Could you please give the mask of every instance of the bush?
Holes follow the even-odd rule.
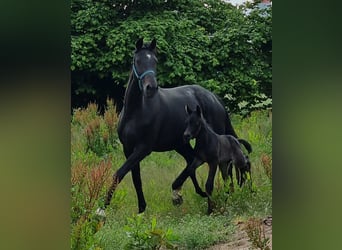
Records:
[[[102,227],[103,223],[95,214],[96,209],[103,206],[103,201],[99,198],[104,196],[111,181],[112,157],[108,154],[112,152],[117,142],[116,130],[118,118],[115,111],[115,108],[111,100],[107,100],[107,107],[102,117],[98,112],[98,108],[96,104],[90,103],[86,109],[78,109],[74,111],[71,127],[72,133],[71,149],[72,153],[71,166],[71,249],[88,249],[95,246],[94,236],[97,231]],[[106,158],[102,158],[105,154]]]
[[[99,156],[103,156],[107,154],[112,151],[116,147],[117,143],[117,134],[116,132],[118,120],[118,116],[116,112],[115,107],[112,100],[107,99],[107,105],[103,116],[99,115],[98,108],[97,104],[91,102],[86,109],[75,109],[72,122],[75,126],[79,126],[82,129],[86,139],[86,151],[90,150]]]

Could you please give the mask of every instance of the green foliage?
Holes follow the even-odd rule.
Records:
[[[95,119],[99,119],[105,128],[106,114],[100,115],[96,104],[91,104],[85,109],[74,110],[71,124],[71,249],[163,249],[167,248],[190,249],[204,249],[216,243],[229,241],[234,231],[236,218],[252,216],[258,218],[272,214],[272,197],[271,182],[263,166],[262,155],[269,157],[269,163],[272,168],[272,124],[271,113],[267,111],[253,112],[243,120],[237,115],[232,116],[232,122],[237,133],[240,137],[250,141],[253,147],[253,152],[250,156],[252,164],[253,192],[251,193],[247,184],[244,188],[235,187],[235,193],[226,194],[225,186],[220,175],[216,175],[213,199],[216,205],[215,212],[211,216],[206,216],[207,201],[195,193],[193,185],[189,179],[183,185],[182,191],[184,202],[180,207],[173,206],[171,199],[171,184],[185,167],[185,160],[175,152],[152,153],[141,162],[141,174],[144,193],[147,204],[147,209],[143,215],[137,215],[137,206],[136,193],[129,173],[122,181],[115,192],[110,206],[106,210],[107,219],[104,225],[95,214],[97,208],[103,205],[103,199],[110,184],[112,173],[124,163],[125,158],[121,147],[113,147],[106,155],[99,155],[90,150],[86,151],[88,143],[84,129]],[[208,172],[207,167],[204,163],[196,172],[200,186],[204,188]],[[105,110],[115,110],[115,106],[110,101]],[[113,118],[113,124],[115,135],[118,120]]]
[[[109,154],[113,152],[117,137],[116,133],[117,121],[117,116],[115,112],[115,108],[112,101],[108,99],[106,109],[103,116],[98,114],[98,109],[96,104],[89,104],[86,109],[78,109],[74,111],[71,124],[71,249],[90,249],[96,246],[94,239],[95,233],[101,228],[103,223],[98,217],[94,215],[97,208],[103,205],[102,197],[110,183],[111,170],[113,157]],[[120,201],[124,195],[118,195]],[[106,152],[106,158],[102,157]]]
[[[243,112],[248,113],[253,110],[271,107],[272,91],[272,67],[271,63],[272,53],[272,8],[266,9],[267,15],[256,9],[245,15],[246,6],[239,9],[223,1],[210,0],[206,1],[191,1],[187,0],[169,1],[156,0],[146,1],[130,1],[124,0],[118,1],[104,0],[99,2],[90,0],[71,0],[71,62],[73,95],[86,94],[95,95],[101,91],[96,83],[105,78],[114,84],[121,86],[126,84],[131,64],[135,41],[140,37],[144,37],[147,43],[153,38],[157,38],[158,62],[158,81],[160,85],[168,87],[189,84],[199,84],[218,94],[224,101],[229,109],[235,112]]]
[[[98,108],[96,104],[90,103],[86,109],[75,109],[72,123],[73,122],[76,126],[79,125],[79,128],[82,128],[85,135],[87,144],[86,147],[86,151],[90,150],[99,156],[102,156],[112,151],[116,147],[118,138],[116,133],[118,117],[114,106],[113,101],[108,99],[106,108],[103,116],[98,114]]]
[[[173,234],[171,229],[166,230],[166,231],[160,228],[157,228],[157,221],[155,217],[153,217],[149,226],[144,217],[144,215],[136,215],[127,219],[127,224],[124,229],[129,239],[128,243],[123,248],[128,250],[135,249],[161,249],[159,248],[175,249],[176,245],[173,243],[177,238]]]
[[[188,214],[183,216],[180,219],[172,221],[175,234],[179,236],[179,245],[182,245],[181,249],[204,249],[208,247],[216,242],[220,242],[224,239],[227,240],[227,235],[231,235],[233,230],[233,226],[229,217],[219,215],[213,216],[207,216],[196,213],[194,214]]]

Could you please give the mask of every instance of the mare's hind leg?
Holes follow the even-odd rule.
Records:
[[[198,160],[194,162],[194,157],[193,150],[189,144],[184,147],[180,149],[175,150],[183,156],[187,163],[187,166],[175,180],[172,185],[173,193],[173,201],[174,205],[178,205],[182,204],[183,200],[181,195],[180,192],[182,186],[186,179],[190,176],[194,186],[197,193],[203,197],[207,197],[206,193],[202,191],[198,183],[195,172],[195,169],[203,163],[202,161]],[[192,168],[193,170],[190,169]]]
[[[181,189],[182,186],[187,178],[190,176],[191,179],[194,185],[196,192],[197,193],[203,197],[206,197],[206,193],[202,191],[202,190],[199,185],[195,174],[195,170],[201,165],[202,165],[203,161],[196,158],[192,161],[192,163],[187,165],[186,167],[176,179],[173,183],[172,186],[173,190],[176,190]]]
[[[207,197],[207,193],[203,192],[198,183],[195,172],[196,168],[201,165],[204,162],[195,158],[192,163],[193,164],[187,165],[187,166],[176,179],[172,185],[173,193],[172,199],[174,205],[181,205],[183,201],[182,195],[180,193],[181,187],[189,175],[194,185],[196,192],[197,193],[203,197]]]

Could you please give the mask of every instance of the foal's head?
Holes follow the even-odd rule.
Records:
[[[133,63],[133,72],[135,77],[138,81],[139,87],[145,97],[152,97],[156,92],[158,88],[158,84],[156,78],[156,69],[157,65],[156,50],[156,39],[153,39],[150,44],[143,44],[143,38],[140,38],[136,43],[136,49],[134,54]]]
[[[251,165],[248,156],[244,154],[241,148],[239,141],[234,137],[230,135],[229,135],[227,136],[231,146],[231,153],[233,162],[236,167],[240,173],[240,176],[238,182],[240,186],[246,181],[248,172],[251,178]]]
[[[203,125],[201,110],[199,106],[197,104],[196,110],[194,111],[186,105],[185,108],[186,112],[188,115],[185,122],[186,126],[186,128],[183,135],[184,141],[187,142],[192,139],[197,137]]]

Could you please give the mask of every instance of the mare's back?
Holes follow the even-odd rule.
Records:
[[[202,87],[198,85],[186,85],[182,86],[173,88],[160,88],[160,97],[163,98],[167,106],[174,112],[182,112],[185,118],[185,112],[184,108],[185,104],[194,109],[198,105],[200,106],[204,117],[207,123],[213,128],[216,133],[221,134],[225,133],[225,125],[227,121],[227,114],[225,109],[221,101],[214,94]]]

